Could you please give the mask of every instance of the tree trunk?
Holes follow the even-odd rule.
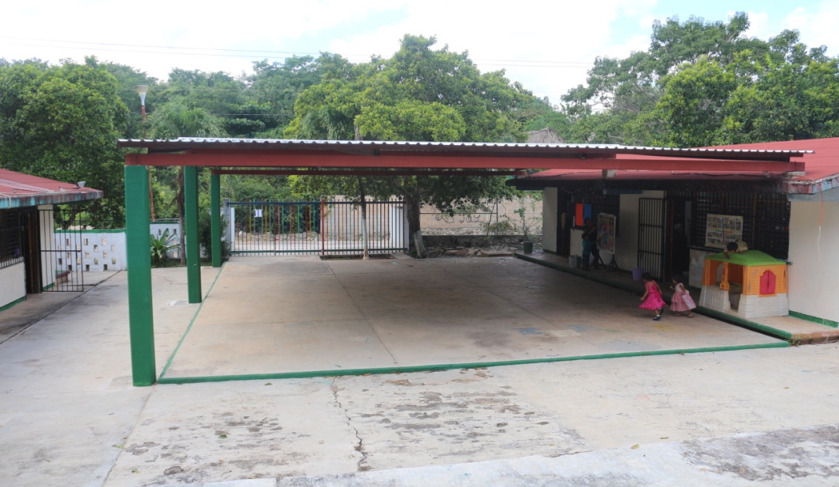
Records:
[[[369,246],[367,230],[367,214],[366,197],[363,176],[357,176],[359,186],[360,202],[361,216],[362,238],[363,249],[362,258],[364,260],[369,260]]]
[[[411,237],[409,240],[409,253],[413,253],[417,258],[424,258],[426,255],[422,239],[422,235],[420,225],[420,202],[411,195],[403,195],[406,210],[408,225],[408,233]]]

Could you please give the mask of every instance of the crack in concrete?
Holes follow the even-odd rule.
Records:
[[[357,440],[354,450],[360,454],[361,456],[357,463],[357,471],[360,472],[371,470],[371,466],[366,464],[368,455],[364,447],[364,443],[359,431],[353,424],[348,408],[345,407],[337,395],[339,391],[334,379],[333,378],[330,382],[331,389],[335,402],[339,408],[343,411],[347,421],[347,425],[352,429],[353,435]]]

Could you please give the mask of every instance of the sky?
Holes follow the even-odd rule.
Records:
[[[155,0],[135,3],[122,0],[41,0],[8,2],[2,9],[3,27],[0,31],[0,58],[11,61],[37,58],[58,65],[63,59],[81,63],[87,56],[132,67],[164,82],[173,68],[211,72],[223,71],[234,77],[251,74],[254,61],[282,62],[291,55],[317,55],[321,52],[337,53],[355,63],[368,62],[372,56],[391,57],[405,34],[437,38],[436,48],[447,46],[450,51],[467,53],[482,72],[504,70],[508,80],[517,81],[538,97],[547,97],[556,105],[568,90],[586,81],[586,75],[597,57],[623,58],[635,51],[648,50],[654,20],[701,18],[707,21],[728,21],[734,12],[747,12],[751,24],[747,36],[767,40],[787,28],[799,31],[802,41],[810,47],[826,46],[829,56],[839,56],[839,0],[703,0],[695,3],[682,0],[589,0],[584,2],[528,0],[497,2],[462,0],[244,0],[240,3]]]

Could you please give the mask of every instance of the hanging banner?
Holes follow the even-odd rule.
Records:
[[[713,248],[725,248],[727,243],[742,240],[743,230],[743,216],[712,214],[708,214],[706,222],[706,235],[705,246]]]
[[[616,215],[601,213],[597,215],[597,247],[601,250],[615,253],[616,217]]]

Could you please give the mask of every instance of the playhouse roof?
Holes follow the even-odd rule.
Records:
[[[724,261],[743,266],[760,266],[785,264],[785,261],[773,257],[763,252],[755,250],[749,250],[742,253],[731,253],[727,256],[722,252],[715,254],[707,255],[704,259],[709,260]]]
[[[98,199],[104,195],[102,191],[82,186],[85,182],[73,183],[66,183],[50,179],[29,175],[5,169],[0,169],[0,209],[6,209],[36,206],[50,204],[72,203]]]

